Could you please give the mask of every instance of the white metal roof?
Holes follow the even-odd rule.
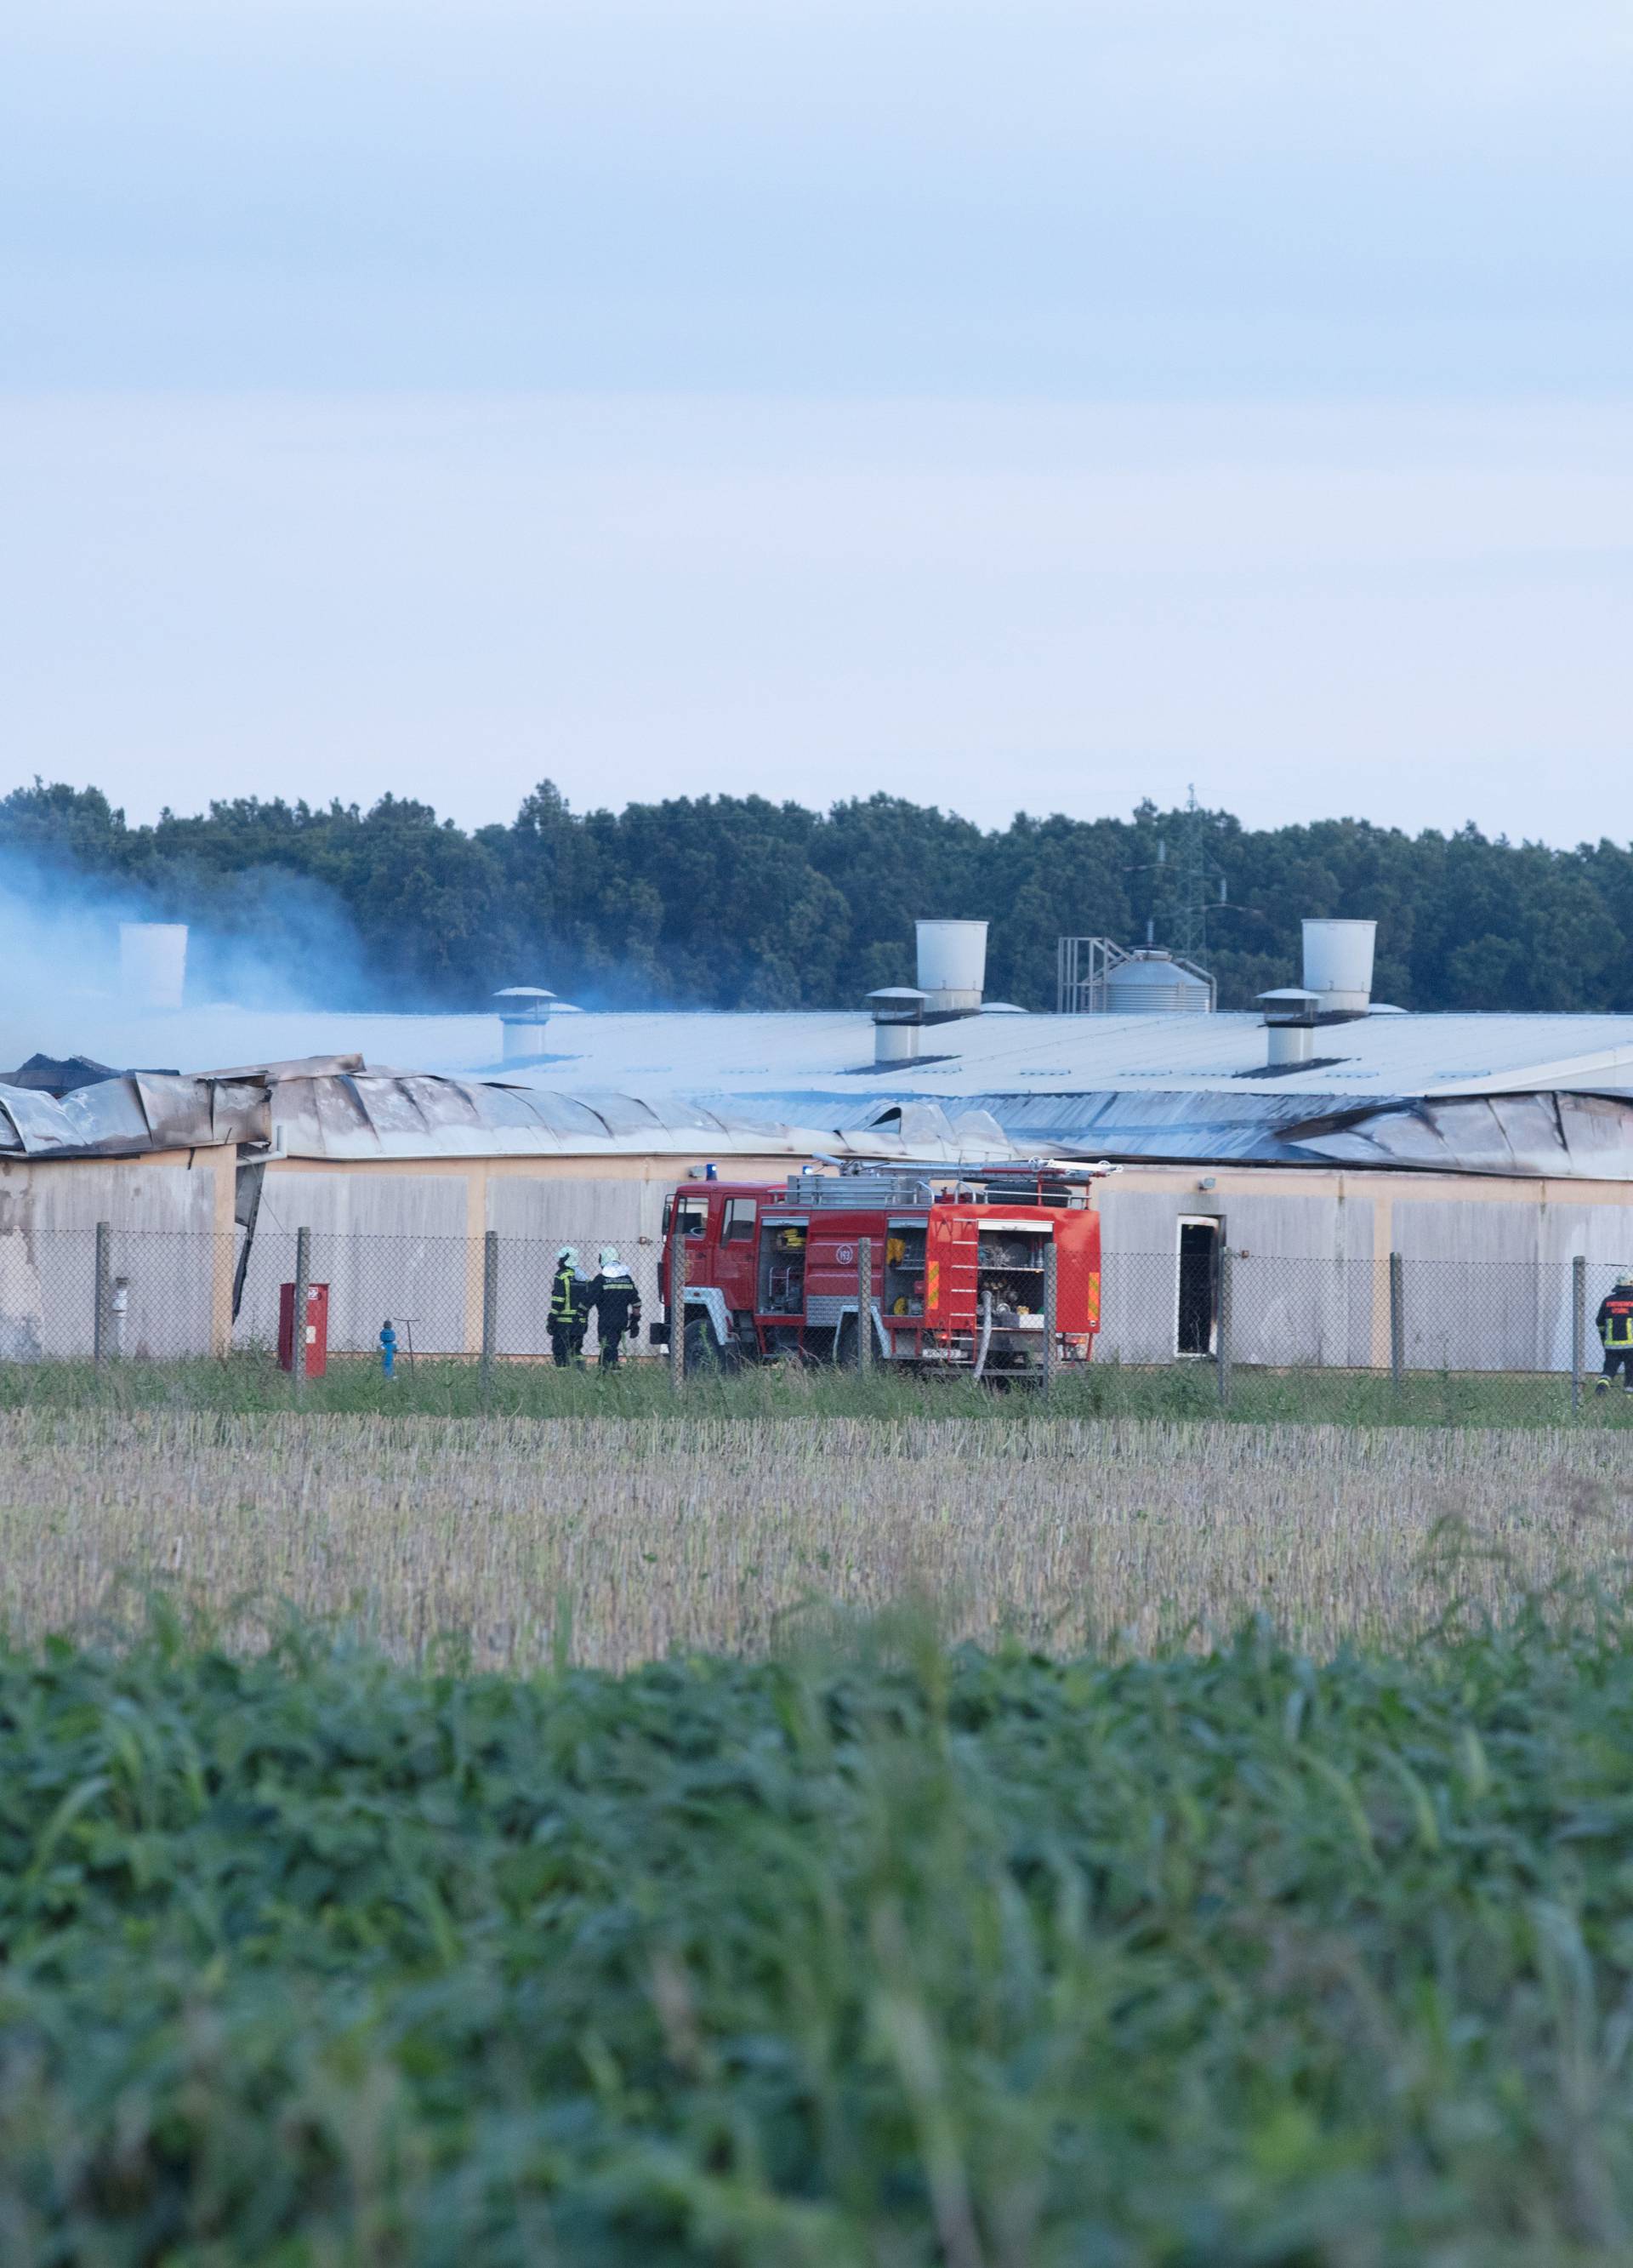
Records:
[[[1605,1015],[1382,1015],[1317,1027],[1310,1066],[1270,1071],[1262,1018],[1248,1014],[973,1017],[923,1027],[920,1062],[875,1068],[872,1023],[864,1014],[585,1014],[563,1031],[549,1030],[553,1060],[505,1073],[528,1084],[583,1092],[607,1084],[637,1092],[679,1088],[690,1093],[871,1092],[964,1096],[978,1094],[1198,1090],[1361,1100],[1633,1083],[1633,1018]]]
[[[113,1003],[85,1007],[74,1029],[42,1035],[53,1046],[80,1048],[110,1063],[174,1064],[185,1071],[344,1052],[430,1072],[490,1075],[570,1093],[727,1094],[916,1093],[945,1098],[993,1093],[1215,1090],[1365,1100],[1566,1087],[1633,1087],[1633,1017],[1602,1014],[1379,1014],[1315,1029],[1312,1066],[1268,1075],[1265,1032],[1259,1014],[981,1015],[923,1028],[921,1063],[874,1070],[874,1030],[866,1010],[822,1013],[597,1012],[554,1016],[538,1035],[545,1059],[535,1064],[504,1064],[499,1015],[404,1016],[210,1007],[133,1018]]]
[[[498,1015],[427,1018],[205,1009],[115,1022],[48,1036],[114,1061],[178,1064],[204,1071],[234,1061],[314,1077],[311,1056],[368,1057],[367,1084],[320,1083],[303,1109],[292,1084],[277,1100],[291,1145],[321,1156],[421,1155],[464,1150],[678,1152],[693,1146],[797,1148],[844,1130],[860,1141],[906,1137],[908,1117],[882,1119],[896,1101],[957,1151],[994,1140],[1132,1159],[1349,1160],[1511,1173],[1592,1172],[1633,1179],[1633,1099],[1585,1113],[1570,1096],[1633,1096],[1633,1016],[1381,1013],[1315,1027],[1310,1064],[1271,1071],[1259,1014],[979,1015],[924,1026],[918,1061],[876,1067],[869,1013],[583,1013],[556,1018],[541,1030],[538,1060],[503,1064]],[[17,1133],[0,1150],[128,1149],[205,1111],[199,1086],[149,1079],[117,1112],[107,1086],[55,1105],[42,1098],[4,1099]],[[210,1085],[214,1121],[227,1073]]]
[[[539,1034],[545,1059],[535,1064],[504,1064],[497,1015],[423,1017],[210,1008],[134,1020],[108,1012],[52,1041],[85,1048],[110,1062],[172,1063],[185,1070],[347,1052],[429,1071],[486,1074],[564,1092],[646,1094],[918,1093],[948,1098],[978,1094],[1179,1090],[1375,1099],[1565,1087],[1633,1087],[1633,1015],[1379,1014],[1316,1028],[1312,1066],[1269,1074],[1264,1027],[1256,1012],[1205,1015],[978,1016],[924,1027],[920,1063],[875,1070],[873,1027],[865,1011],[824,1013],[590,1012],[553,1019]]]

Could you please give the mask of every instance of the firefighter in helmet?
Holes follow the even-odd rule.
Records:
[[[588,1303],[597,1314],[600,1368],[605,1372],[618,1367],[622,1344],[625,1336],[638,1336],[642,1319],[638,1290],[628,1267],[621,1260],[615,1248],[608,1246],[600,1250],[598,1272],[588,1287]]]
[[[571,1245],[559,1248],[549,1305],[548,1327],[553,1359],[558,1367],[582,1367],[584,1342],[586,1334],[589,1307],[589,1286],[579,1274],[577,1251]]]
[[[1610,1292],[1602,1300],[1595,1321],[1603,1350],[1603,1373],[1596,1382],[1596,1394],[1606,1394],[1618,1371],[1622,1373],[1623,1392],[1633,1395],[1633,1270],[1623,1270]]]

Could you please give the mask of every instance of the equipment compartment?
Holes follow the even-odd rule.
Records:
[[[767,1222],[761,1228],[759,1263],[760,1314],[777,1315],[803,1315],[805,1307],[805,1251],[808,1231],[805,1224]]]
[[[982,1230],[978,1236],[977,1300],[990,1296],[994,1327],[999,1329],[1041,1328],[1044,1301],[1044,1264],[1042,1235],[1006,1229]]]
[[[920,1224],[891,1223],[886,1233],[882,1307],[886,1316],[922,1317],[924,1311],[925,1226]]]

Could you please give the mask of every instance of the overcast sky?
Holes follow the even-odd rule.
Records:
[[[1341,813],[1566,840],[1632,830],[1633,10],[1607,0],[17,0],[0,21],[0,719],[5,784],[35,773],[101,784],[136,817],[226,794],[420,795],[465,822],[503,817],[547,774],[579,806],[686,791],[757,789],[815,802],[883,787],[1000,822],[1018,807],[1092,815],[1186,789],[1260,822]]]

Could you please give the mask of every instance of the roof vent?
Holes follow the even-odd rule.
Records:
[[[1313,1037],[1320,1005],[1320,995],[1302,987],[1284,987],[1258,995],[1263,1008],[1269,1036],[1268,1065],[1277,1068],[1309,1063],[1313,1054]]]
[[[503,1032],[502,1059],[506,1064],[534,1057],[544,1052],[543,1033],[558,998],[548,989],[530,986],[513,986],[500,990],[493,995],[501,1020]]]
[[[1369,1009],[1372,981],[1376,924],[1373,920],[1307,918],[1303,921],[1303,981],[1305,988],[1318,996],[1317,1014],[1323,1018],[1364,1015]]]
[[[875,1065],[892,1066],[917,1060],[927,995],[916,987],[880,987],[865,997],[875,1027]]]
[[[188,932],[188,924],[122,921],[119,925],[121,996],[125,1005],[139,1010],[154,1011],[179,1009],[183,1002]]]
[[[984,920],[918,920],[916,924],[917,945],[917,982],[926,998],[925,1012],[931,1019],[957,1017],[979,1012],[982,1003],[989,924]]]

